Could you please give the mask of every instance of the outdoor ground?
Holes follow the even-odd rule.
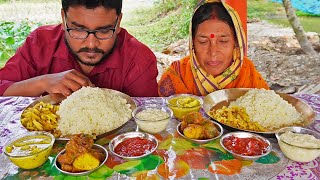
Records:
[[[312,58],[304,54],[299,47],[299,45],[294,37],[292,29],[275,26],[263,21],[252,21],[248,23],[248,56],[254,63],[257,68],[273,89],[279,89],[285,92],[292,93],[298,91],[301,86],[306,85],[319,84],[320,80],[320,58]],[[38,7],[30,6],[26,6],[25,4],[5,5],[0,5],[0,20],[17,21],[28,18],[30,20],[51,23],[53,22],[58,23],[60,22],[60,4],[58,0],[57,2],[47,2]],[[165,68],[173,61],[179,59],[188,53],[188,49],[187,40],[185,39],[176,42],[169,46],[162,52],[155,52],[158,59],[159,78],[160,77]],[[129,18],[134,15],[134,9],[152,5],[152,1],[148,0],[124,0],[123,15],[123,22],[130,20]],[[308,33],[310,40],[317,52],[320,52],[320,48],[319,35],[316,33]]]

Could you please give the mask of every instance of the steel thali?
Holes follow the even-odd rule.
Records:
[[[209,116],[209,111],[214,110],[220,109],[224,106],[228,106],[231,102],[246,94],[250,89],[251,88],[233,88],[229,89],[226,89],[213,92],[209,94],[203,98],[204,101],[203,108],[206,114]],[[302,127],[306,127],[312,124],[314,121],[316,115],[312,108],[308,105],[300,100],[294,97],[287,94],[281,93],[275,93],[277,94],[294,107],[298,112],[302,114],[303,122],[300,126]],[[220,122],[217,120],[211,117],[213,119],[221,124],[226,129],[230,131],[238,131],[238,130],[250,132],[257,133],[266,137],[275,137],[275,134],[279,128],[264,132],[260,132],[243,129],[238,129],[225,124]]]
[[[58,105],[59,104],[65,99],[67,98],[62,95],[58,94],[51,94],[49,95],[43,96],[39,98],[26,107],[23,112],[28,108],[32,108],[33,107],[40,102],[49,103],[54,105]],[[121,92],[115,90],[109,89],[104,88],[103,90],[113,93],[127,100],[127,104],[130,104],[130,109],[132,110],[136,108],[136,105],[133,99],[129,96],[128,95]],[[99,133],[96,137],[96,139],[99,139],[103,137],[114,133],[123,127],[131,118],[131,115],[123,124],[119,124],[118,127],[110,131],[100,134]],[[56,138],[56,141],[65,142],[69,140],[68,136],[64,137],[60,137]],[[19,118],[22,119],[22,117]]]

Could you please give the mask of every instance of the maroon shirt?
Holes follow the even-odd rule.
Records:
[[[117,44],[112,54],[103,62],[95,67],[87,76],[96,87],[108,88],[120,91],[132,96],[158,96],[156,78],[158,74],[156,57],[151,50],[132,36],[123,28],[118,35]],[[65,43],[64,32],[60,24],[40,27],[31,33],[27,38],[24,44],[19,48],[14,56],[10,58],[6,64],[0,71],[0,95],[2,95],[9,86],[16,82],[42,75],[62,72],[67,70],[74,69],[83,73],[75,57],[69,51]]]

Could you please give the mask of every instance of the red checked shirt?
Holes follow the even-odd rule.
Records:
[[[140,97],[143,96],[158,96],[156,78],[158,74],[156,57],[149,48],[142,44],[132,36],[123,28],[118,35],[117,44],[112,54],[103,62],[95,67],[87,76],[96,87],[108,88],[120,91],[132,96]],[[9,86],[16,82],[47,74],[57,73],[73,69],[83,73],[75,57],[69,51],[65,43],[64,32],[61,25],[41,26],[30,34],[23,45],[18,49],[16,53],[6,64],[0,71],[0,95],[2,95]]]

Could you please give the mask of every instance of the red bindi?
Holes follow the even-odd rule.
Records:
[[[213,38],[215,37],[215,34],[211,34],[210,37]]]

